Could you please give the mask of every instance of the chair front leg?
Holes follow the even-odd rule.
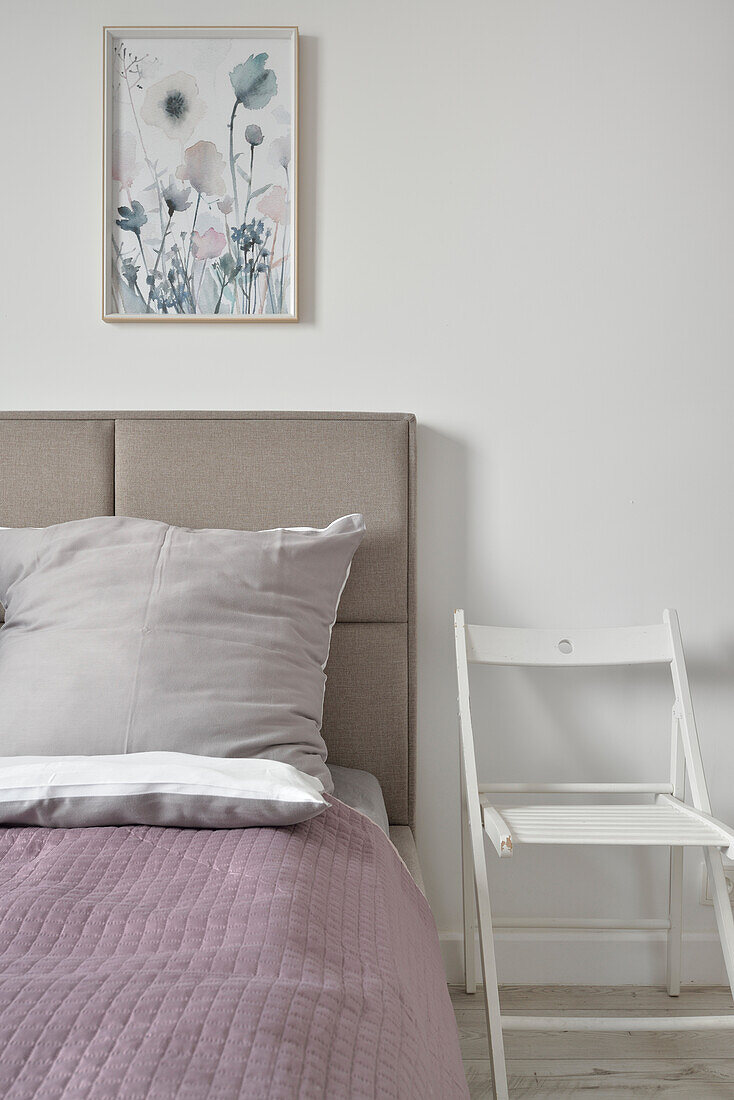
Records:
[[[498,981],[487,871],[483,848],[478,850],[478,846],[473,849],[475,860],[475,898],[477,907],[481,958],[484,981],[484,993],[494,1100],[509,1100],[509,1093],[499,997]]]
[[[476,942],[477,918],[474,875],[470,833],[462,773],[461,810],[462,867],[463,927],[463,939],[465,988],[466,994],[475,994],[477,986],[476,961]]]
[[[670,996],[678,996],[680,992],[682,961],[683,886],[683,867],[684,847],[675,845],[670,850],[669,913],[670,926],[667,938],[667,958],[666,979],[667,991]]]

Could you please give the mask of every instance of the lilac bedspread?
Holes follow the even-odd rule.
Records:
[[[232,1098],[287,1100],[293,1098],[443,1100],[468,1096],[433,920],[429,908],[384,834],[363,816],[336,801],[330,810],[308,822],[291,828],[208,831],[131,827],[50,830],[31,827],[0,829],[0,1095],[6,1100],[31,1098]]]

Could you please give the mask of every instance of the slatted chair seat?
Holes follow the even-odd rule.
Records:
[[[663,1030],[674,1025],[675,1030],[734,1029],[734,1014],[701,1017],[603,1017],[507,1016],[500,1009],[484,839],[488,838],[500,858],[509,858],[520,844],[597,845],[664,845],[670,849],[670,882],[667,917],[630,920],[595,918],[502,918],[501,927],[596,928],[632,927],[653,932],[667,930],[667,990],[672,997],[680,993],[682,928],[683,849],[701,846],[711,882],[715,914],[730,986],[734,997],[734,924],[721,853],[734,857],[734,830],[712,816],[676,612],[665,611],[661,625],[599,630],[533,630],[466,625],[461,609],[454,614],[460,719],[465,980],[468,994],[476,991],[475,933],[478,926],[495,1100],[509,1100],[502,1030],[613,1031]],[[468,664],[545,667],[668,664],[675,693],[672,710],[671,765],[669,780],[640,783],[479,782],[471,717]],[[584,794],[650,796],[655,800],[647,803],[517,805],[508,807],[497,803],[498,796],[533,794],[547,796]],[[690,788],[690,802],[686,801],[686,783]]]
[[[537,805],[507,808],[497,808],[483,803],[483,822],[485,831],[500,856],[511,854],[515,844],[600,844],[623,845],[708,846],[727,849],[734,857],[734,833],[722,824],[691,811],[684,805],[668,799],[651,804],[596,805]]]

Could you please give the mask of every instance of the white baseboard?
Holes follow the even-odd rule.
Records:
[[[538,930],[517,932],[499,931],[494,934],[500,983],[526,985],[663,985],[665,980],[666,937],[664,932],[612,931],[564,933]],[[685,984],[706,985],[727,985],[727,980],[720,943],[716,933],[683,933],[683,980]],[[439,937],[449,984],[460,984],[463,980],[463,935],[459,932],[443,932]]]

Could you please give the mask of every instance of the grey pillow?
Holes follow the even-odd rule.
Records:
[[[222,757],[249,757],[278,759],[320,779],[326,791],[333,790],[320,728],[331,631],[354,554],[365,532],[361,515],[341,517],[325,529],[291,528],[257,532],[177,528],[161,522],[121,517],[100,517],[37,529],[0,529],[0,600],[5,607],[5,624],[0,631],[0,751],[3,756],[104,755],[158,750]]]

